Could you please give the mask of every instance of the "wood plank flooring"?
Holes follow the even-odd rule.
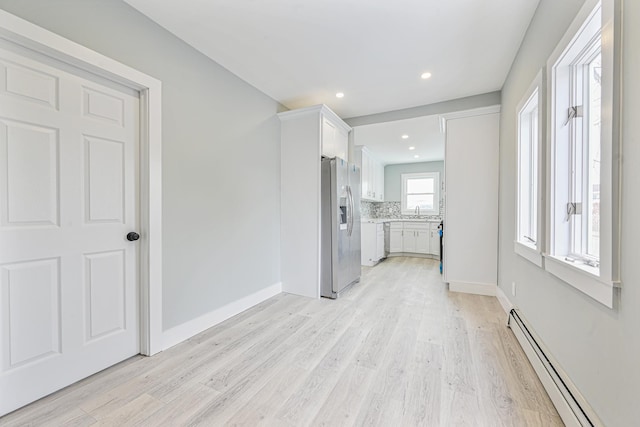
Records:
[[[447,292],[434,260],[414,258],[392,258],[372,268],[363,268],[363,279],[339,300],[314,300],[287,294],[276,296],[183,343],[153,357],[134,357],[0,419],[1,426],[228,426],[563,426],[562,422],[509,328],[505,327],[506,317],[495,298]]]

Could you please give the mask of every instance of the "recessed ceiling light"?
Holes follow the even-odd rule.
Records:
[[[428,79],[433,75],[429,72],[424,72],[426,73],[421,74],[421,78],[424,79]]]
[[[410,146],[409,149],[409,150],[413,150],[416,148],[414,146]]]
[[[403,139],[408,139],[409,137],[409,135],[405,134],[404,134],[400,137]]]
[[[415,157],[416,159],[420,157],[419,155],[414,155],[414,159]]]
[[[344,93],[340,92],[338,92],[337,94],[336,92],[336,97],[338,98],[342,98],[344,97]]]

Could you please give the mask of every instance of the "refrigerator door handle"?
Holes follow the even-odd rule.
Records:
[[[354,220],[355,216],[354,214],[355,208],[355,204],[353,194],[350,185],[349,190],[349,191],[351,202],[351,227],[350,236],[352,235],[354,227]]]
[[[347,217],[348,227],[348,236],[352,236],[353,226],[353,208],[354,210],[353,198],[350,186],[347,186],[348,204],[348,213]]]
[[[354,227],[354,218],[355,204],[353,194],[350,185],[349,190],[349,191],[351,202],[351,227],[350,236],[352,235]]]
[[[347,235],[350,236],[351,234],[351,213],[352,215],[351,208],[351,196],[350,187],[346,185],[347,197]]]

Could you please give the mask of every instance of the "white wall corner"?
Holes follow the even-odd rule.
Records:
[[[497,286],[494,284],[478,283],[449,282],[449,292],[456,292],[472,294],[488,296],[496,296],[496,292]]]
[[[507,315],[508,315],[510,311],[514,308],[514,306],[509,299],[502,289],[498,286],[496,289],[496,296],[500,304]]]
[[[186,340],[240,313],[282,292],[282,283],[279,282],[217,309],[192,320],[164,331],[163,336],[163,346],[165,350]]]

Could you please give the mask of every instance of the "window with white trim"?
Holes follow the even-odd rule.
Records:
[[[559,46],[549,60],[550,104],[550,146],[548,162],[549,178],[549,194],[548,261],[544,264],[547,270],[611,308],[613,291],[619,272],[617,256],[613,249],[619,240],[615,219],[618,211],[619,165],[614,159],[618,158],[619,143],[615,127],[619,120],[619,111],[613,108],[615,95],[613,89],[615,44],[619,36],[613,28],[614,0],[587,1]]]
[[[518,158],[517,165],[518,171],[516,237],[515,252],[540,266],[542,265],[541,246],[541,241],[539,229],[540,210],[539,195],[539,163],[540,141],[540,96],[541,74],[539,74],[521,102],[517,107],[518,133]]]
[[[402,184],[401,205],[402,214],[409,215],[435,215],[439,214],[439,172],[429,172],[427,173],[410,173],[401,175]]]

